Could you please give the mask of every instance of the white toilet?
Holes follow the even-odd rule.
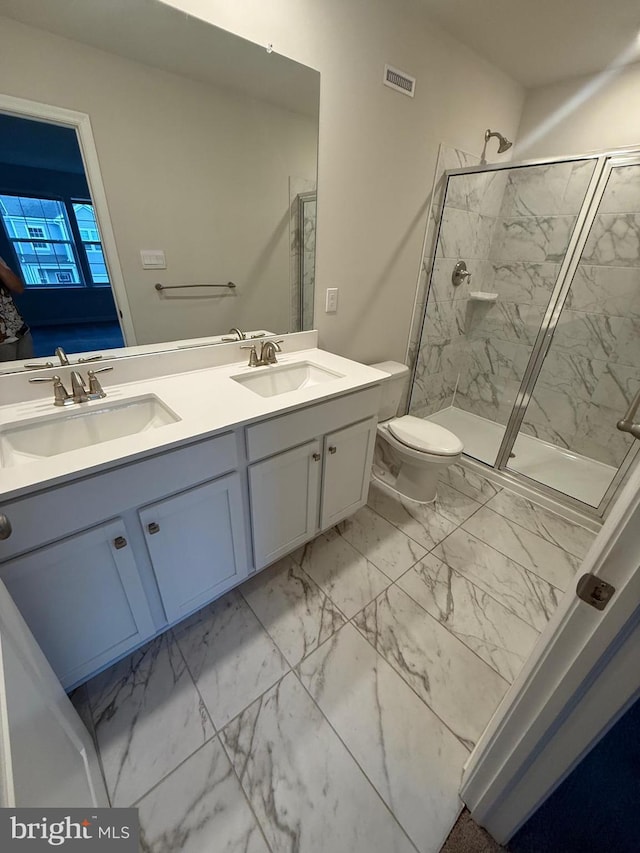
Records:
[[[409,368],[403,364],[388,361],[370,365],[390,375],[382,384],[382,395],[379,413],[378,436],[374,455],[373,476],[400,494],[418,502],[427,503],[435,501],[439,477],[446,467],[460,460],[464,446],[457,436],[441,426],[413,416],[396,417],[399,404],[409,378]]]

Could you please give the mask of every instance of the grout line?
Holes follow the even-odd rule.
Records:
[[[515,563],[527,572],[537,577],[562,594],[567,591],[565,590],[550,581],[542,575],[536,569],[528,567],[498,547],[486,541],[486,539],[465,527],[466,520],[461,526],[466,533],[474,537],[506,558]],[[509,524],[514,524],[518,527],[531,535],[535,536],[554,548],[581,562],[580,558],[558,545],[547,540],[499,513],[494,510],[488,510],[501,517]],[[574,570],[574,575],[579,570],[580,566]]]
[[[447,622],[442,622],[425,608],[412,594],[397,584],[399,590],[409,597],[421,610],[445,629],[474,654],[486,665],[495,671],[500,677],[511,685],[515,679],[499,671],[494,663],[488,661],[481,657],[479,653],[465,642],[465,640],[452,629]],[[482,596],[486,596],[499,605],[512,616],[536,632],[539,637],[541,632],[521,617],[510,610],[500,601],[444,562],[440,561],[454,574],[472,587]],[[483,639],[486,644],[500,650],[501,646]],[[508,649],[503,649],[509,654],[517,655],[516,653]],[[520,670],[524,665],[526,658],[520,663]]]
[[[455,738],[470,754],[475,746],[475,742],[471,748],[431,706],[415,689],[404,677],[398,670],[380,651],[369,638],[358,626],[354,620],[367,608],[363,608],[363,610],[358,612],[349,622],[363,639],[367,642],[380,657],[396,674],[409,688],[416,696]],[[379,595],[374,601],[387,593],[387,590]]]
[[[335,736],[342,745],[356,766],[360,771],[391,817],[393,821],[407,839],[416,853],[419,853],[417,846],[413,841],[395,813],[380,792],[340,735],[314,698],[301,679],[298,673],[294,671],[294,675],[302,688],[318,710]]]
[[[214,733],[195,750],[192,752],[182,760],[173,768],[164,775],[161,779],[156,782],[146,791],[129,805],[128,807],[138,807],[142,800],[155,790],[165,781],[187,762],[215,740],[218,739],[218,735]]]

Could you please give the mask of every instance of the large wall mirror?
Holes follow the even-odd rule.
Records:
[[[277,333],[313,328],[319,73],[153,0],[0,0],[0,256],[25,284],[24,292],[13,299],[33,336],[34,354],[29,363],[57,362],[53,352],[61,345],[68,353],[102,352],[125,347],[127,353],[219,339],[233,327]],[[25,369],[26,359],[0,360],[0,371]],[[66,114],[90,117],[84,129],[60,118]]]

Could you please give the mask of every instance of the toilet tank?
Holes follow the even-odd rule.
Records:
[[[371,366],[388,374],[388,378],[382,382],[382,386],[381,403],[378,415],[379,421],[386,421],[396,416],[399,404],[409,379],[409,369],[406,365],[392,361],[386,361],[380,363],[372,364]]]

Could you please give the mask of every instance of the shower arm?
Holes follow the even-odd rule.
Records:
[[[639,389],[631,404],[625,416],[617,422],[617,429],[621,431],[629,433],[636,439],[640,439],[640,422],[634,422],[637,411],[640,406],[640,389]]]

